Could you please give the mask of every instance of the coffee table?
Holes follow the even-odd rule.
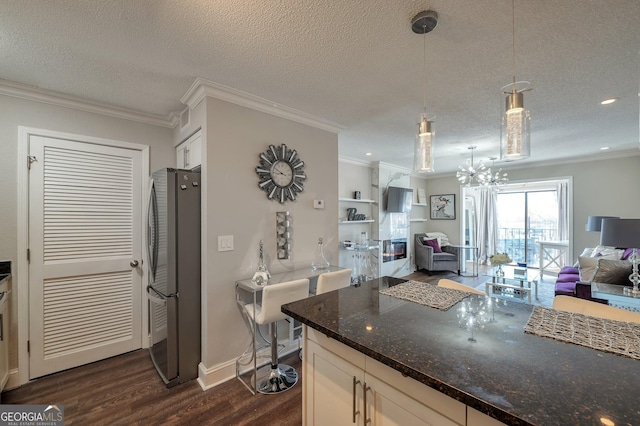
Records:
[[[485,283],[485,292],[490,296],[497,293],[503,295],[507,295],[519,298],[523,298],[526,294],[529,304],[531,304],[531,292],[534,291],[535,299],[538,300],[538,288],[539,270],[530,268],[518,268],[510,266],[503,266],[504,276],[497,276],[494,268],[484,274],[484,275],[492,278],[492,280]]]

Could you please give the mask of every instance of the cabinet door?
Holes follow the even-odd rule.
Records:
[[[187,144],[188,143],[184,142],[176,148],[176,155],[177,159],[176,164],[176,168],[180,169],[184,169],[187,167],[186,162],[186,154]]]
[[[362,383],[364,375],[363,370],[328,351],[311,341],[307,340],[305,348],[304,380],[305,392],[304,402],[306,406],[304,424],[310,426],[344,425],[351,424],[362,425],[362,414],[356,414],[354,424],[354,413],[362,413]]]
[[[406,425],[425,426],[453,426],[458,424],[426,406],[371,375],[367,374],[365,378],[367,387],[366,398],[366,410],[367,418],[371,420],[371,426],[388,426],[393,425],[402,426]]]
[[[201,165],[201,149],[202,141],[200,133],[198,133],[192,137],[189,146],[188,150],[187,163],[187,169],[193,169]]]
[[[467,407],[467,426],[503,426],[505,424],[493,418],[470,407]]]
[[[193,135],[176,147],[176,167],[180,169],[185,169],[192,170],[201,165],[201,157],[202,143],[201,132],[199,131]]]

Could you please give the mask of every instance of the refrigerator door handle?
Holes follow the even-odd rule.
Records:
[[[147,253],[150,265],[150,273],[151,283],[155,282],[155,278],[157,270],[158,254],[159,249],[158,244],[159,236],[158,207],[154,181],[151,179],[149,191],[149,202],[147,216]]]
[[[154,303],[160,305],[164,307],[167,304],[166,297],[162,294],[150,286],[147,286],[147,298]],[[156,295],[151,294],[149,290],[153,291]]]

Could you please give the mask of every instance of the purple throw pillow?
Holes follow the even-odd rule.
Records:
[[[442,253],[442,251],[438,243],[437,239],[425,239],[424,242],[427,245],[432,247],[434,252],[435,253]]]
[[[627,260],[631,255],[632,254],[633,248],[626,248],[621,258],[621,260]]]

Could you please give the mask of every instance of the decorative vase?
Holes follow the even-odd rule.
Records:
[[[495,273],[496,277],[503,278],[505,274],[502,266],[503,266],[502,264],[498,264]]]
[[[312,270],[318,270],[325,269],[329,267],[329,263],[326,259],[324,254],[324,250],[323,239],[319,238],[317,246],[315,252],[314,259],[312,265]]]
[[[268,284],[268,281],[270,277],[270,274],[268,270],[264,261],[263,244],[261,239],[259,245],[259,253],[258,268],[253,277],[252,280],[253,283],[260,286]]]

